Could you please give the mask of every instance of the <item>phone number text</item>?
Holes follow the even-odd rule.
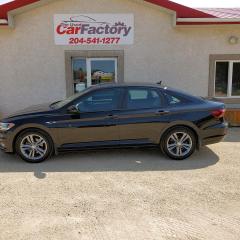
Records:
[[[69,40],[69,44],[75,45],[80,44],[90,44],[88,45],[93,44],[118,44],[120,40],[120,38],[110,38],[106,37],[108,38],[70,38]]]

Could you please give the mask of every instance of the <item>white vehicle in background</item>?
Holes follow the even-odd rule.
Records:
[[[113,73],[109,73],[101,71],[97,71],[93,73],[92,78],[94,80],[99,80],[110,81],[110,83],[113,79],[114,75]]]

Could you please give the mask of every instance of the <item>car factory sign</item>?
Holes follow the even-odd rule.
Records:
[[[134,18],[133,14],[68,14],[55,14],[54,17],[55,41],[56,45],[122,45],[133,44],[134,38]]]

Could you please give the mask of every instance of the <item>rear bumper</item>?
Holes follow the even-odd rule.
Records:
[[[228,132],[228,123],[224,122],[207,128],[203,130],[203,132],[201,140],[201,146],[203,146],[218,143],[222,141],[227,134]]]

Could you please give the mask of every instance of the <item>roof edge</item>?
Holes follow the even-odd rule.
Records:
[[[215,18],[215,16],[208,14],[197,9],[191,8],[174,2],[166,0],[143,0],[146,2],[154,4],[173,11],[177,13],[176,14],[177,18]]]
[[[174,22],[174,26],[179,25],[204,25],[209,24],[207,25],[224,24],[240,24],[240,19],[232,19],[230,18],[226,19],[222,19],[204,12],[197,9],[191,8],[171,1],[165,0],[138,0],[139,2],[143,2],[155,5],[167,10],[168,12],[173,14]],[[0,26],[7,27],[13,27],[14,23],[13,16],[21,12],[41,6],[56,0],[15,0],[15,1],[7,3],[0,5]]]

